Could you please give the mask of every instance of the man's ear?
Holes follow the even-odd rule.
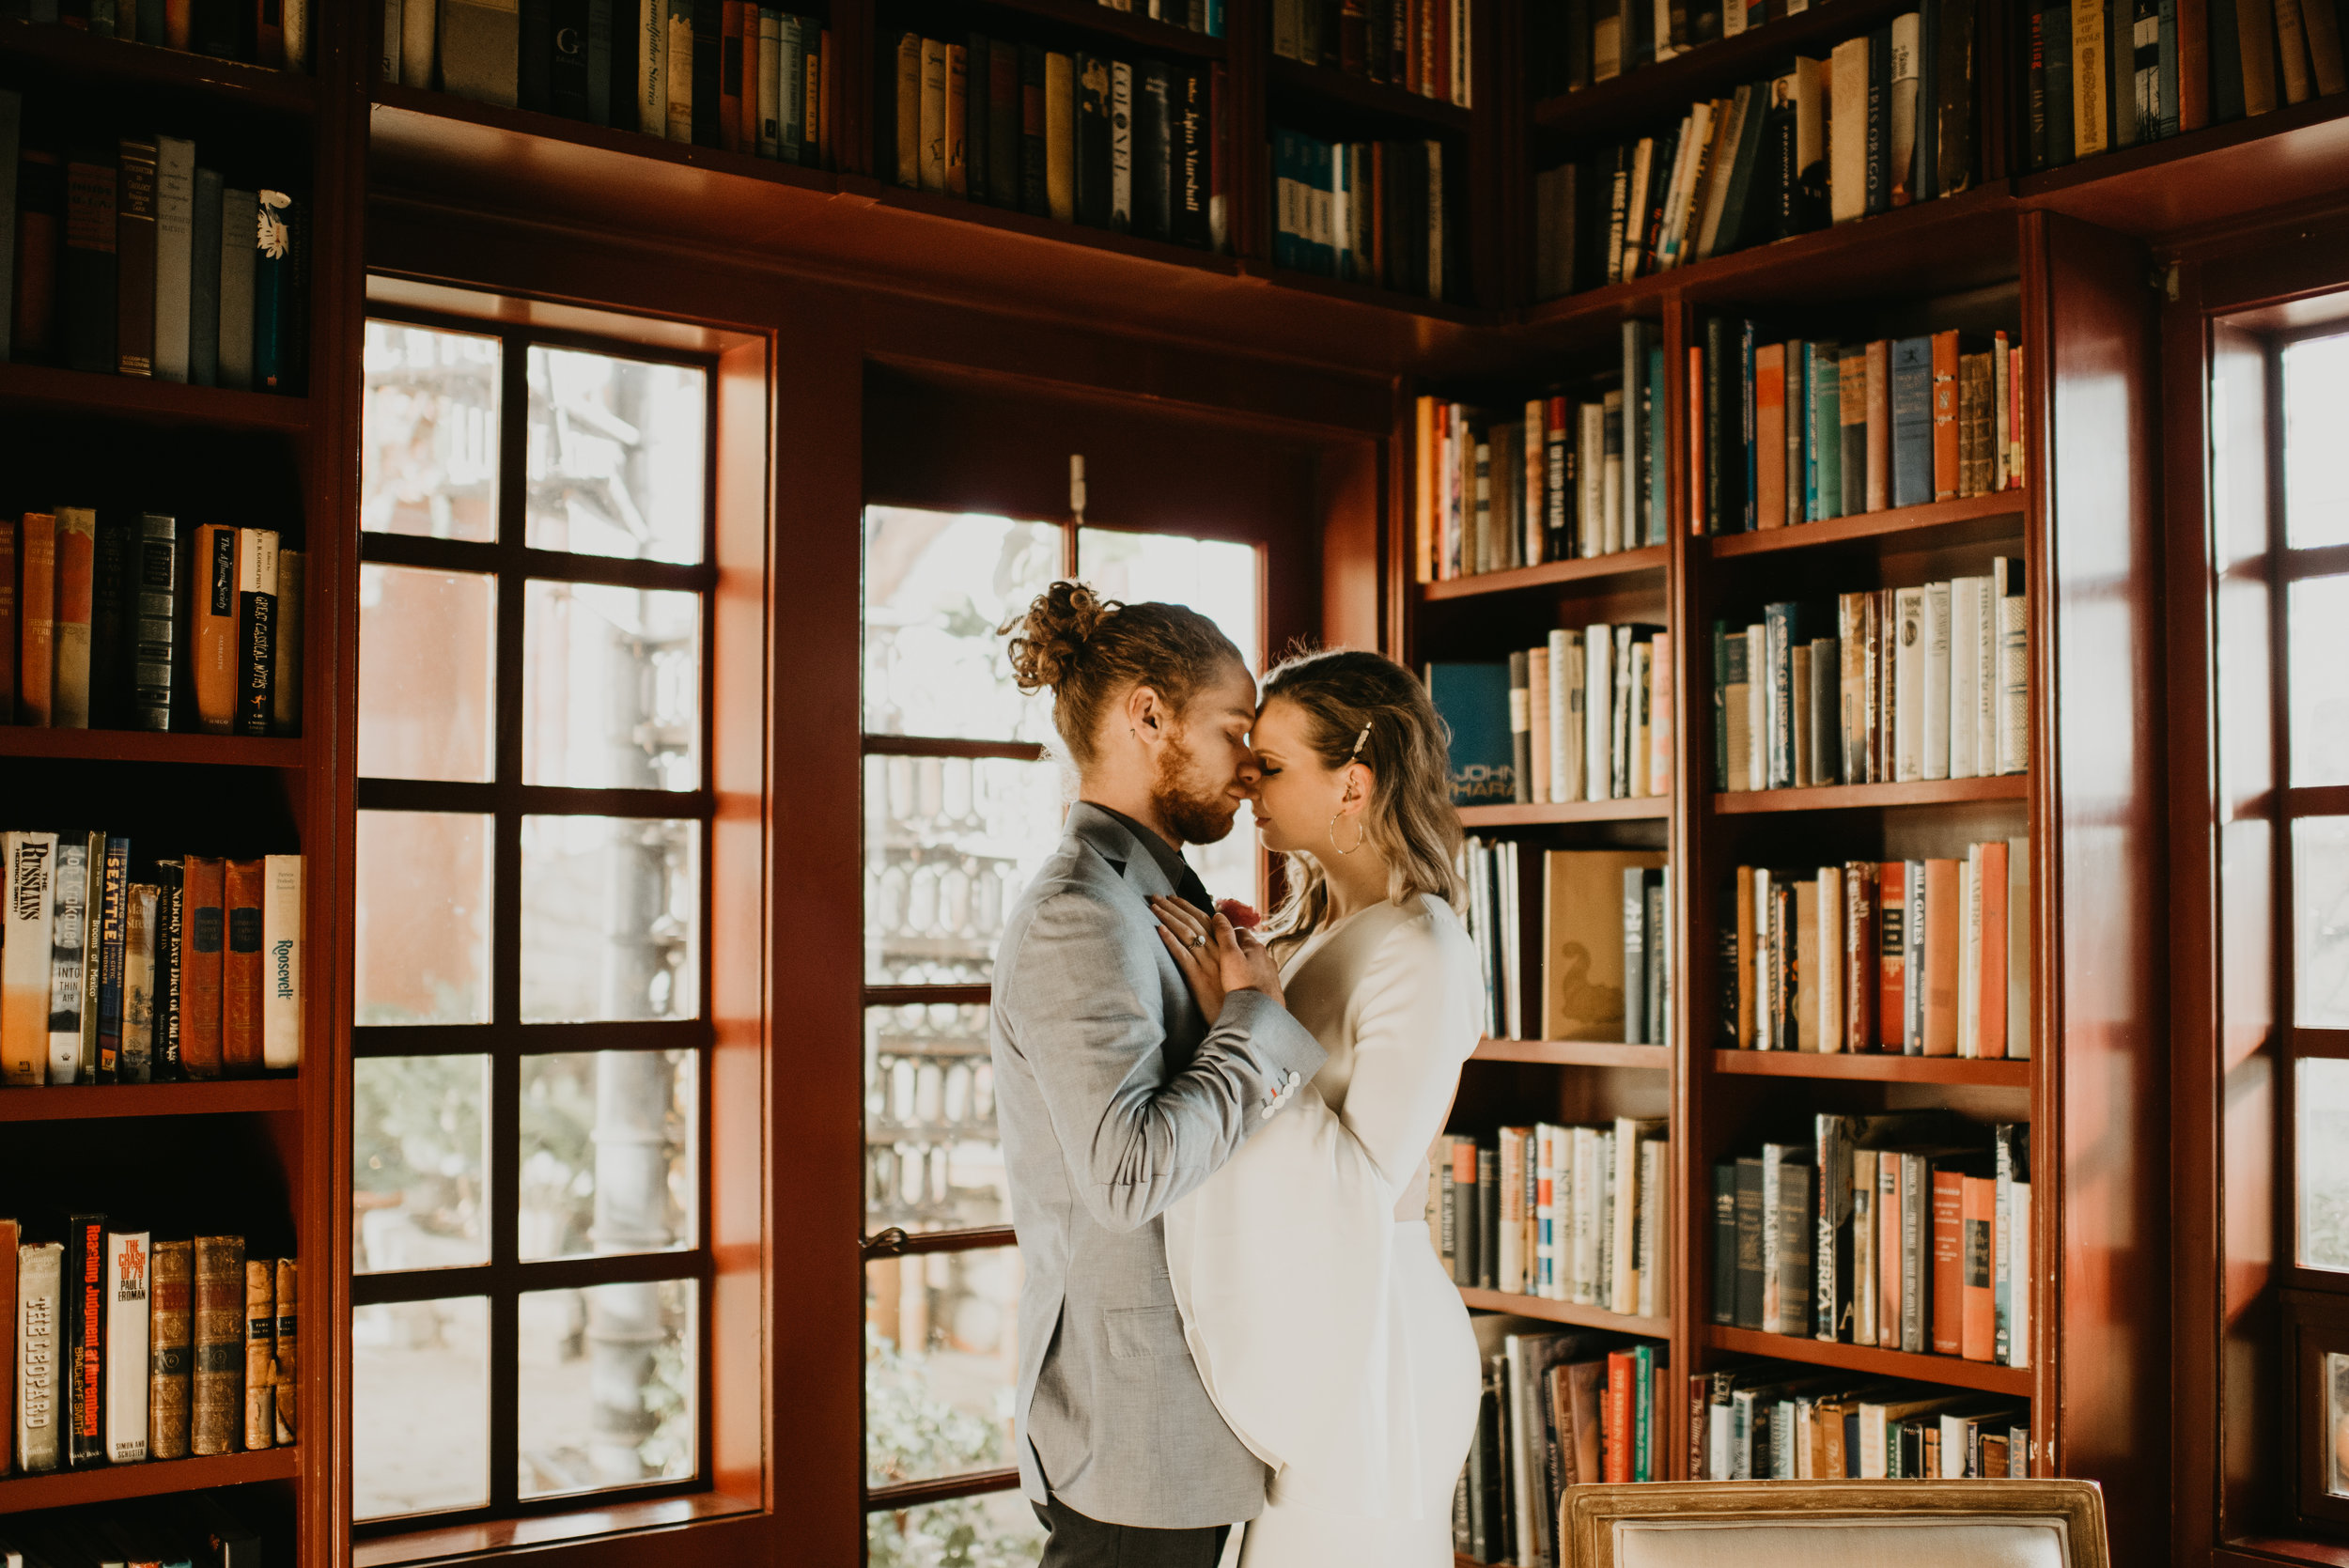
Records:
[[[1147,685],[1138,684],[1128,694],[1126,707],[1128,727],[1138,738],[1155,737],[1164,726],[1165,707],[1158,692]]]

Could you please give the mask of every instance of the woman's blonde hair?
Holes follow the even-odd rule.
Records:
[[[1423,893],[1459,908],[1464,892],[1455,863],[1463,833],[1450,797],[1449,732],[1420,681],[1402,666],[1375,652],[1336,649],[1293,655],[1269,673],[1263,685],[1263,702],[1283,699],[1297,706],[1308,721],[1308,744],[1326,767],[1334,769],[1359,760],[1373,772],[1372,795],[1361,819],[1363,840],[1376,847],[1389,868],[1389,897],[1398,905]],[[1317,928],[1328,913],[1329,894],[1319,852],[1284,853],[1286,893],[1268,923],[1274,935],[1299,936]]]

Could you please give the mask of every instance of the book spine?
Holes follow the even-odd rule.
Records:
[[[96,513],[90,507],[58,506],[55,512],[55,582],[54,617],[51,632],[52,705],[48,721],[56,727],[88,728],[90,721],[91,639],[96,582]]]
[[[156,334],[157,225],[157,146],[150,140],[123,138],[117,146],[116,340],[116,373],[148,378],[153,374]]]
[[[276,1422],[274,1390],[276,1323],[274,1261],[249,1258],[244,1261],[243,1410],[241,1447],[249,1451],[274,1446]]]
[[[19,1472],[28,1475],[51,1472],[60,1468],[70,1405],[62,1244],[52,1242],[21,1245],[17,1257],[15,1402],[14,1444]]]
[[[1963,1253],[1963,1176],[1957,1170],[1936,1167],[1930,1170],[1930,1319],[1928,1345],[1933,1354],[1959,1356],[1962,1349],[1963,1296],[1965,1280]]]
[[[274,1280],[275,1312],[273,1338],[272,1408],[275,1445],[283,1447],[296,1442],[299,1429],[298,1379],[298,1261],[288,1258],[276,1261]]]
[[[64,1296],[67,1306],[69,1379],[67,1463],[75,1468],[104,1463],[107,1455],[104,1413],[107,1314],[105,1223],[103,1215],[77,1214],[69,1218]]]
[[[136,1084],[151,1081],[155,1020],[156,941],[160,923],[158,888],[152,884],[132,884],[128,890],[125,924],[120,1081]]]
[[[143,1461],[148,1457],[149,1431],[150,1290],[149,1234],[146,1232],[114,1232],[105,1236],[105,1298],[108,1316],[104,1403],[107,1456],[116,1464]]]
[[[86,839],[77,832],[58,835],[51,888],[47,1080],[52,1085],[74,1084],[80,1068],[84,973],[86,953],[90,875]]]
[[[222,1037],[224,1071],[230,1077],[252,1076],[263,1065],[262,1025],[265,969],[263,928],[264,862],[258,860],[231,860],[225,864],[223,910],[226,923],[226,940],[222,962]]]
[[[148,1452],[153,1459],[183,1458],[189,1452],[192,1372],[193,1244],[187,1241],[164,1241],[154,1245],[150,1267],[151,1319],[148,1373]]]
[[[96,901],[98,921],[97,1078],[101,1084],[117,1080],[122,1048],[131,843],[127,837],[106,837]]]
[[[184,138],[164,135],[156,138],[154,297],[151,310],[154,345],[151,374],[158,380],[184,382],[190,379],[191,309],[196,186],[194,143]]]
[[[190,1079],[212,1079],[223,1072],[223,994],[226,923],[224,901],[225,862],[219,858],[190,856],[183,862],[181,960],[176,987],[179,1066]]]
[[[194,575],[188,640],[198,721],[206,733],[229,734],[236,728],[239,666],[237,626],[238,529],[229,525],[205,524],[196,529],[193,560]]]
[[[183,861],[174,858],[159,859],[156,867],[157,903],[156,908],[154,993],[154,1022],[150,1069],[155,1081],[168,1081],[181,1077],[181,991],[183,976]]]
[[[235,1236],[197,1236],[194,1241],[190,1452],[197,1455],[224,1454],[237,1450],[243,1416],[241,1391],[246,1337],[245,1278],[242,1238]]]

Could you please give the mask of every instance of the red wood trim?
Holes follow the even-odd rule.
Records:
[[[704,1019],[635,1019],[558,1023],[397,1025],[352,1026],[349,1032],[353,1058],[481,1054],[506,1048],[522,1056],[601,1050],[692,1050],[709,1043],[713,1027]]]
[[[1476,1311],[1503,1312],[1563,1324],[1659,1339],[1669,1338],[1673,1328],[1671,1318],[1650,1318],[1617,1313],[1593,1306],[1467,1286],[1458,1287],[1465,1306]]]
[[[564,1510],[459,1525],[443,1525],[364,1537],[351,1545],[351,1568],[402,1568],[409,1564],[467,1562],[524,1548],[568,1544],[564,1562],[671,1562],[679,1549],[672,1530],[686,1524],[695,1525],[693,1553],[711,1561],[753,1561],[747,1532],[763,1527],[758,1499],[717,1490],[647,1499],[633,1490],[624,1498],[564,1498]]]
[[[860,1250],[865,1260],[939,1253],[954,1253],[1018,1246],[1018,1238],[1012,1227],[1003,1226],[955,1231],[907,1233],[894,1228],[863,1238]]]
[[[2279,542],[2276,562],[2279,577],[2285,581],[2349,573],[2349,545],[2292,549]],[[2337,334],[2342,329],[2336,323],[2327,326],[2327,335]]]
[[[202,1488],[239,1485],[256,1482],[289,1480],[301,1473],[303,1450],[298,1446],[193,1458],[101,1467],[0,1480],[0,1514],[176,1493]]]
[[[2349,1030],[2310,1028],[2295,1026],[2290,1032],[2291,1053],[2295,1057],[2329,1059],[2349,1059]]]
[[[66,729],[0,724],[0,757],[48,758],[97,761],[288,768],[303,767],[308,756],[303,740],[227,735],[96,729]]]
[[[2349,813],[2349,786],[2333,785],[2329,786],[2296,786],[2284,791],[2285,815],[2292,817],[2341,815]],[[2276,720],[2279,726],[2287,722],[2287,716],[2279,710]],[[2279,622],[2283,619],[2279,604]]]
[[[2279,1535],[2253,1535],[2229,1540],[2224,1547],[2210,1554],[2213,1568],[2270,1568],[2275,1564],[2300,1564],[2314,1568],[2349,1568],[2349,1547],[2339,1543],[2292,1538]]]
[[[1538,566],[1475,574],[1421,584],[1418,592],[1424,601],[1435,602],[1554,587],[1567,583],[1602,582],[1633,577],[1661,576],[1669,570],[1669,546],[1646,546],[1605,555],[1548,563]]]
[[[1875,808],[1911,807],[1992,801],[2024,801],[2030,798],[2030,775],[2015,774],[1983,778],[1746,791],[1717,792],[1708,797],[1715,815],[1729,815]]]
[[[0,1123],[60,1120],[88,1120],[170,1115],[290,1112],[300,1109],[301,1079],[288,1074],[281,1077],[190,1082],[14,1088],[0,1092]]]
[[[1043,761],[1050,753],[1045,746],[1038,743],[865,734],[861,746],[864,755],[894,755],[975,758],[998,758],[1027,762]]]
[[[284,118],[308,119],[318,114],[321,96],[319,81],[310,75],[103,37],[79,27],[10,19],[0,24],[0,53],[36,63],[46,82],[161,88],[175,94],[195,93],[221,106]]]
[[[2025,491],[2015,489],[1978,496],[1882,510],[1760,531],[1712,536],[1705,542],[1713,558],[1721,559],[1851,543],[1861,539],[1907,547],[1941,546],[2010,536],[2019,550],[2026,505]]]
[[[1227,54],[1227,39],[1151,19],[1144,10],[1122,11],[1100,6],[1093,0],[994,0],[1000,8],[1021,12],[1099,35],[1120,39],[1162,54],[1177,54],[1204,59],[1221,59]]]
[[[1020,1483],[1017,1467],[1007,1467],[932,1480],[901,1483],[868,1490],[865,1496],[865,1512],[910,1510],[926,1504],[1015,1488]]]
[[[226,389],[136,377],[112,376],[19,363],[0,364],[0,407],[15,411],[99,415],[108,420],[154,427],[300,434],[309,429],[317,412],[310,397]],[[330,363],[320,349],[320,364]]]
[[[1669,818],[1672,798],[1666,796],[1619,799],[1601,801],[1553,803],[1515,803],[1459,807],[1458,814],[1463,827],[1469,830],[1542,825]]]
[[[1897,1055],[1882,1053],[1815,1052],[1716,1049],[1710,1053],[1712,1071],[1724,1075],[1913,1083],[1958,1084],[2029,1089],[2033,1066],[2029,1059],[1970,1059]]]
[[[1279,92],[1409,121],[1440,132],[1464,134],[1472,129],[1476,119],[1471,110],[1455,105],[1446,99],[1427,98],[1400,86],[1373,81],[1364,76],[1269,54],[1266,59],[1268,85]]]
[[[1642,1070],[1670,1071],[1672,1049],[1661,1046],[1576,1041],[1529,1040],[1486,1038],[1479,1043],[1470,1060],[1479,1061],[1629,1068]]]
[[[1743,1329],[1717,1325],[1708,1326],[1706,1340],[1715,1349],[1788,1359],[1875,1374],[1970,1389],[2030,1399],[2033,1391],[2033,1368],[2010,1367],[1937,1355],[1926,1355]]]
[[[906,1005],[941,1004],[973,1006],[987,1006],[991,999],[991,986],[985,984],[959,985],[868,986],[863,988],[863,1002],[866,1007],[893,1007]]]

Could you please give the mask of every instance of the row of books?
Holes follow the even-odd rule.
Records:
[[[1764,1143],[1758,1154],[1714,1167],[1714,1323],[1765,1332],[2016,1366],[2029,1365],[2031,1332],[2029,1126],[1999,1123],[1984,1146],[1979,1127],[1937,1111],[1869,1117],[1818,1114],[1811,1141]]]
[[[103,37],[298,72],[309,70],[311,0],[0,0],[0,17],[69,27]]]
[[[292,736],[300,734],[304,553],[281,548],[277,530],[216,523],[184,527],[171,515],[60,506],[0,521],[0,722],[35,726]]]
[[[1596,623],[1581,629],[1553,630],[1545,646],[1511,655],[1508,662],[1432,662],[1425,668],[1430,695],[1450,729],[1451,790],[1455,805],[1588,801],[1661,797],[1670,794],[1672,724],[1671,638],[1661,629],[1640,625]]]
[[[1065,53],[972,33],[966,43],[905,32],[896,40],[894,163],[896,184],[1133,236],[1220,251],[1225,244],[1230,171],[1224,123],[1228,100],[1224,66],[1118,61],[1086,52]]]
[[[265,1539],[221,1493],[195,1492],[13,1518],[0,1533],[0,1563],[8,1568],[262,1568]]]
[[[1217,38],[1224,37],[1225,20],[1225,0],[1097,0],[1103,7],[1134,14],[1142,14],[1154,21]]]
[[[1764,1360],[1689,1379],[1692,1477],[1716,1481],[1760,1479],[2021,1479],[2030,1476],[2030,1443],[2028,1405],[2004,1396],[1957,1393],[1945,1389]]]
[[[308,203],[283,187],[230,188],[220,169],[198,165],[198,146],[190,138],[165,134],[124,135],[109,146],[74,136],[64,152],[43,139],[73,122],[44,113],[29,124],[22,93],[0,88],[0,218],[14,223],[14,241],[0,250],[0,359],[236,389],[299,394],[305,386],[310,235]]]
[[[1666,1476],[1667,1347],[1656,1343],[1571,1330],[1513,1314],[1488,1313],[1470,1319],[1484,1365],[1479,1423],[1453,1505],[1455,1549],[1481,1563],[1559,1568],[1572,1558],[1556,1529],[1563,1491],[1576,1484],[1658,1480]]]
[[[1975,1059],[2028,1058],[2030,1054],[2030,841],[2019,838],[1972,844],[1965,859],[1859,862],[1789,870],[1739,865],[1724,893],[1732,905],[1720,915],[1720,1047],[1727,1048],[1833,1052],[1875,1051]]]
[[[303,921],[304,865],[299,854],[234,861],[193,854],[134,859],[129,837],[101,833],[18,831],[0,835],[7,877],[5,919],[0,921],[0,1077],[9,1087],[211,1079],[299,1067],[306,983]]]
[[[2024,483],[2022,349],[1999,331],[1975,349],[1957,332],[1847,345],[1799,340],[1760,344],[1754,323],[1708,316],[1689,350],[1688,415],[1703,440],[1691,445],[1690,527],[1696,534],[1747,532],[2017,489]]]
[[[1510,1294],[1591,1305],[1620,1314],[1655,1317],[1669,1312],[1667,1182],[1669,1149],[1662,1121],[1618,1117],[1610,1126],[1501,1127],[1491,1139],[1446,1134],[1430,1154],[1429,1208],[1431,1238],[1455,1283]]]
[[[2338,0],[2179,0],[2153,7],[2127,0],[2063,0],[2046,7],[2027,7],[2022,18],[2027,159],[2033,171],[2343,91],[2349,85],[2341,43],[2343,21]]]
[[[1673,129],[1559,165],[1537,176],[1535,198],[1536,295],[1545,299],[1652,273],[1968,190],[1975,178],[1973,0],[1937,0],[1834,48],[1828,60],[1797,57],[1786,74],[1740,86],[1730,97],[1695,102]]]
[[[1740,628],[1717,620],[1713,630],[1715,786],[1728,791],[1984,777],[2024,773],[2029,768],[2029,633],[2023,561],[1998,556],[1992,573],[1908,587],[1839,594],[1830,624],[1824,605],[1787,601],[1766,605],[1762,621]]]
[[[157,1240],[148,1229],[112,1229],[105,1214],[77,1212],[64,1219],[60,1240],[27,1241],[18,1220],[0,1219],[0,1289],[15,1313],[0,1329],[0,1361],[16,1373],[0,1395],[13,1406],[6,1438],[17,1474],[266,1449],[295,1442],[298,1429],[298,1265],[294,1259],[248,1258],[242,1235],[210,1235]]]
[[[1414,534],[1416,576],[1424,582],[1551,562],[1595,556],[1665,542],[1669,522],[1660,479],[1669,464],[1662,411],[1666,367],[1657,325],[1635,319],[1623,324],[1623,386],[1581,401],[1557,393],[1529,399],[1518,408],[1486,411],[1429,396],[1419,398],[1415,415]]]
[[[1277,126],[1273,132],[1274,262],[1283,268],[1378,287],[1416,297],[1442,301],[1456,280],[1446,197],[1444,146],[1439,140],[1333,143]]]
[[[1473,8],[1467,0],[1271,0],[1272,54],[1307,65],[1332,68],[1440,101],[1471,106]]]
[[[1575,91],[1811,8],[1815,0],[1568,0],[1564,5],[1532,8],[1526,19],[1531,88],[1537,99]]]
[[[1528,983],[1522,969],[1526,925],[1522,847],[1517,841],[1470,837],[1464,844],[1460,866],[1470,893],[1467,925],[1479,953],[1486,997],[1486,1026],[1488,1036],[1669,1046],[1672,1042],[1671,889],[1663,852],[1633,850],[1539,851],[1541,944],[1538,969]]]

